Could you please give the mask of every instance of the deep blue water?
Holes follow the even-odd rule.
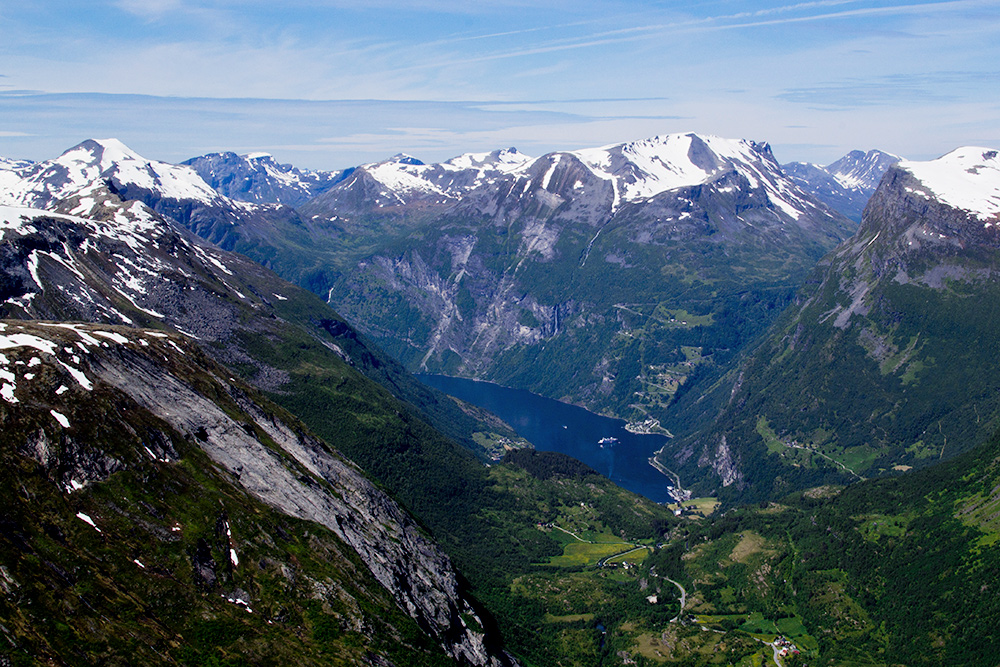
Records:
[[[657,502],[671,501],[668,489],[674,482],[649,465],[648,459],[667,442],[667,438],[659,435],[639,435],[625,431],[625,421],[600,416],[586,410],[527,392],[490,383],[435,375],[422,375],[418,378],[426,384],[492,412],[508,423],[518,434],[532,442],[537,450],[565,453],[585,463],[621,486]],[[618,438],[618,443],[601,445],[598,441],[607,437]]]

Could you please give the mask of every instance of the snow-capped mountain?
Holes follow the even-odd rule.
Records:
[[[441,163],[428,165],[412,159],[396,158],[360,167],[327,195],[310,204],[306,209],[337,209],[343,214],[349,207],[357,212],[372,209],[396,209],[419,202],[426,205],[448,206],[485,187],[500,189],[513,182],[513,190],[534,196],[537,191],[556,193],[565,199],[587,195],[588,185],[602,190],[609,186],[606,203],[610,213],[626,203],[648,200],[667,191],[709,183],[727,174],[740,176],[773,208],[794,219],[817,209],[816,202],[807,197],[783,174],[766,144],[691,134],[673,134],[645,140],[585,150],[552,153],[536,159],[520,154],[514,148],[482,154],[466,154]],[[556,191],[561,180],[557,175],[571,165],[582,166],[587,173],[570,182],[566,193]]]
[[[734,173],[744,178],[752,190],[761,189],[772,206],[793,218],[798,218],[807,210],[816,208],[815,203],[808,200],[781,174],[767,144],[691,134],[676,134],[591,150],[577,151],[569,154],[582,160],[595,174],[612,182],[620,202],[633,202],[650,198],[673,189],[708,183],[727,173]]]
[[[268,153],[253,153],[241,155],[231,152],[221,152],[192,158],[181,164],[191,167],[211,186],[220,193],[235,200],[263,204],[283,204],[295,207],[321,194],[350,174],[352,169],[334,172],[301,170],[289,164],[280,164]]]
[[[193,168],[146,159],[115,139],[86,140],[54,159],[0,171],[0,204],[43,209],[55,208],[80,215],[86,214],[90,203],[84,195],[105,188],[122,199],[141,201],[155,211],[184,225],[199,235],[227,249],[234,249],[249,237],[271,235],[275,224],[298,220],[293,209],[275,204],[255,204],[233,200],[220,194],[201,178]],[[80,211],[67,211],[59,202],[79,195]]]
[[[868,205],[858,231],[820,262],[817,280],[810,281],[741,370],[733,375],[732,397],[710,433],[696,436],[702,462],[710,462],[725,484],[746,485],[755,480],[806,478],[813,485],[840,475],[855,479],[921,466],[964,452],[993,434],[1000,411],[1000,380],[994,370],[1000,340],[996,320],[1000,301],[1000,150],[965,146],[932,161],[902,161],[888,168]],[[758,431],[745,428],[748,414],[765,420],[786,448],[779,456],[768,455]],[[674,462],[683,455],[684,443],[678,443]]]
[[[486,153],[468,153],[437,164],[425,164],[412,156],[400,154],[379,162],[360,166],[352,170],[326,194],[302,208],[306,211],[335,209],[341,213],[382,209],[397,210],[399,206],[420,205],[438,208],[455,204],[470,192],[507,175],[516,173],[532,163],[534,159],[519,153],[514,147]]]
[[[858,151],[852,151],[838,160],[826,166],[825,170],[832,175],[845,188],[855,188],[872,192],[877,188],[882,177],[889,167],[903,159],[899,156],[876,150],[870,150],[866,152]]]
[[[137,191],[154,192],[161,198],[179,200],[191,200],[207,204],[216,204],[221,197],[191,169],[143,158],[116,139],[88,140],[68,150],[55,159],[20,167],[12,170],[20,177],[17,183],[8,182],[0,193],[4,204],[44,209],[52,203],[98,183],[110,185],[119,192]]]
[[[850,218],[860,222],[865,205],[877,187],[883,175],[889,167],[903,158],[877,150],[853,151],[825,167],[809,163],[793,162],[781,166],[791,179],[825,203]]]
[[[983,221],[987,227],[996,226],[1000,217],[1000,158],[997,150],[978,147],[961,147],[935,160],[926,162],[906,161],[899,162],[899,167],[913,175],[923,187],[916,190],[929,199],[935,199],[954,208],[966,211]]]

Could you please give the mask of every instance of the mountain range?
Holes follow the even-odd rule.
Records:
[[[176,166],[143,159],[116,141],[85,142],[55,160],[0,173],[7,181],[7,204],[41,205],[98,176],[113,192],[144,203],[213,243],[242,253],[321,296],[409,369],[492,379],[633,420],[662,419],[675,394],[699,365],[720,368],[784,306],[805,274],[824,253],[853,232],[853,225],[786,178],[765,144],[694,135],[671,135],[609,147],[530,158],[511,149],[462,156],[431,166],[406,155],[336,173],[309,174],[275,164],[269,157],[216,154]],[[199,173],[235,196],[242,190],[259,204],[235,200],[216,192]],[[322,191],[296,209],[278,202]]]
[[[813,664],[991,664],[995,544],[997,388],[989,369],[999,343],[994,332],[1000,191],[998,151],[967,146],[929,163],[854,153],[824,170],[846,190],[878,181],[858,228],[779,166],[766,144],[687,134],[531,158],[509,148],[428,165],[406,155],[338,172],[305,172],[262,155],[215,154],[179,166],[144,159],[115,140],[87,141],[46,163],[0,162],[0,414],[5,516],[0,548],[0,661],[217,664],[276,663],[597,665],[620,661],[759,664],[788,643]],[[411,368],[497,379],[677,432],[657,458],[693,491],[717,496],[673,511],[623,491],[573,459],[530,450],[497,418],[422,386],[369,335]],[[725,515],[703,518],[721,500]]]

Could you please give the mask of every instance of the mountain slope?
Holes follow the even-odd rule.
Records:
[[[688,543],[663,552],[654,566],[687,586],[692,616],[698,621],[691,628],[669,630],[651,644],[664,651],[668,641],[685,646],[692,664],[711,664],[700,649],[705,640],[701,625],[716,632],[707,634],[724,645],[746,637],[785,634],[802,654],[790,664],[831,665],[994,665],[999,648],[993,620],[999,611],[995,593],[1000,583],[997,517],[1000,439],[996,433],[986,443],[945,463],[890,479],[870,480],[849,486],[813,488],[775,502],[730,511],[710,524],[693,528]],[[748,652],[771,660],[772,647],[753,642]]]
[[[772,495],[822,479],[854,479],[922,466],[959,454],[980,442],[995,429],[1000,411],[1000,385],[991,368],[1000,347],[995,321],[1000,312],[998,215],[1000,211],[1000,163],[994,150],[965,147],[931,162],[903,162],[890,169],[870,202],[857,235],[826,257],[797,299],[734,378],[730,401],[714,428],[662,457],[669,465],[712,465],[725,484],[751,498]]]
[[[234,200],[263,204],[282,204],[295,207],[321,194],[350,174],[350,170],[330,172],[316,172],[298,169],[291,165],[277,163],[270,154],[262,153],[240,155],[230,152],[203,155],[181,163],[190,167],[209,185],[219,193]]]
[[[226,417],[256,429],[243,415],[258,414],[229,396],[252,392],[234,378],[239,376],[267,392],[268,398],[298,416],[318,435],[363,469],[416,517],[460,570],[458,597],[441,603],[442,586],[428,593],[427,578],[395,571],[390,589],[414,619],[391,623],[398,632],[373,624],[372,633],[392,644],[402,634],[399,650],[423,646],[411,659],[429,665],[439,642],[454,655],[472,634],[482,634],[486,660],[506,660],[493,642],[499,636],[510,650],[538,665],[598,665],[602,657],[601,628],[625,627],[633,612],[619,608],[622,595],[641,600],[639,583],[630,577],[606,580],[602,569],[580,573],[572,549],[538,523],[560,520],[569,530],[582,525],[608,535],[615,550],[633,550],[621,540],[642,541],[638,554],[645,555],[675,520],[666,509],[626,492],[589,471],[579,479],[579,463],[546,464],[547,479],[532,481],[507,463],[486,467],[464,447],[431,428],[423,419],[440,423],[483,453],[469,436],[471,431],[506,432],[505,427],[431,391],[403,373],[315,297],[237,255],[210,246],[138,202],[123,202],[105,188],[96,188],[52,205],[82,214],[87,216],[12,207],[0,209],[0,258],[6,279],[3,308],[6,316],[86,319],[155,328],[141,333],[104,324],[81,328],[94,340],[122,335],[128,357],[139,339],[164,342],[151,355],[165,346],[178,355],[162,361],[174,374],[196,346],[227,369],[197,360],[214,377],[181,377],[203,395],[194,396],[167,375],[140,365],[113,366],[104,383],[117,386],[112,402],[71,407],[50,401],[28,415],[58,427],[54,409],[72,425],[88,420],[107,421],[111,429],[128,433],[115,414],[103,419],[103,408],[136,404],[180,433],[193,433],[197,448],[176,453],[206,458],[220,452],[198,438],[243,437],[204,400],[220,401]],[[235,470],[244,489],[259,494],[258,502],[284,503],[279,490],[290,486],[294,511],[302,511],[297,480],[272,478],[262,484],[258,467],[270,459],[252,442],[243,442],[239,452],[222,452],[222,467]],[[412,597],[426,597],[434,609],[464,609],[458,599],[471,603],[468,590],[497,618],[462,613],[434,640],[420,644],[418,626],[434,629],[432,611],[405,603]],[[591,598],[602,619],[539,627],[551,615],[562,615],[566,600],[543,594],[551,576],[575,599]],[[221,623],[223,634],[190,645],[202,658],[231,658],[248,630]],[[2,375],[0,387],[26,407],[34,371],[30,358],[11,359],[11,378]],[[384,552],[353,537],[344,539],[363,554],[330,555],[333,560],[356,560],[372,571],[385,572]],[[303,603],[304,631],[329,637],[328,624],[306,597]],[[76,372],[90,372],[82,349],[65,343],[54,349]],[[301,540],[329,551],[336,536],[302,524]],[[81,510],[99,524],[110,512],[98,507],[58,511],[70,525],[89,529],[74,514]],[[285,653],[273,660],[292,663],[298,653],[310,660],[312,647],[273,639]],[[53,493],[85,478],[58,473]],[[407,664],[372,639],[366,646],[400,665]],[[19,585],[45,587],[47,581],[20,572]],[[567,548],[569,565],[539,566]],[[205,537],[220,567],[229,553]],[[358,602],[367,612],[385,618],[395,612]],[[218,416],[225,428],[199,421],[198,415]],[[286,451],[302,453],[296,439],[285,440]],[[365,379],[358,370],[385,383],[387,390]],[[572,659],[561,657],[564,644],[573,644]],[[86,487],[96,493],[117,478]],[[364,520],[342,514],[338,525]],[[377,531],[381,521],[376,516],[364,530]],[[514,581],[531,582],[531,592],[514,586]],[[79,337],[79,333],[56,326],[53,331]],[[227,508],[233,526],[244,520]],[[390,395],[389,390],[414,402],[408,405]],[[202,492],[206,502],[216,503],[216,496]],[[275,523],[287,525],[274,509]],[[282,415],[273,405],[263,412]],[[219,464],[196,465],[195,472]],[[116,609],[104,615],[118,621]],[[203,613],[194,599],[192,613]],[[50,650],[62,655],[63,644]]]
[[[323,195],[303,206],[299,213],[317,228],[315,253],[325,255],[328,271],[292,278],[327,296],[330,303],[411,369],[479,377],[583,404],[596,410],[634,418],[660,417],[694,367],[711,360],[721,365],[779,310],[816,259],[852,232],[852,226],[785,178],[766,145],[695,135],[674,135],[598,149],[550,154],[534,160],[510,151],[458,158],[435,166],[404,159],[363,166]]]
[[[825,167],[807,163],[789,163],[781,166],[792,180],[826,204],[849,218],[860,222],[865,205],[875,191],[885,171],[893,164],[901,160],[900,157],[876,150],[865,151],[853,151]]]
[[[319,663],[331,651],[347,664],[370,664],[370,651],[406,665],[449,663],[421,634],[426,632],[459,663],[506,664],[483,644],[482,623],[463,595],[451,563],[394,501],[377,489],[353,466],[286,414],[234,380],[183,336],[142,329],[75,324],[6,321],[0,324],[1,450],[4,463],[4,529],[1,544],[4,634],[15,649],[67,663],[82,659],[125,664],[142,655],[149,661],[231,658]]]
[[[423,386],[363,340],[316,297],[285,282],[246,259],[217,249],[175,227],[139,202],[122,202],[103,187],[56,204],[82,213],[85,202],[91,218],[13,207],[0,208],[3,316],[103,322],[172,329],[197,341],[207,353],[286,404],[309,403],[317,408],[314,416],[327,428],[337,426],[328,439],[353,452],[372,450],[373,442],[395,451],[430,455],[442,477],[439,491],[446,496],[480,474],[481,466],[467,450],[428,427],[422,420],[436,421],[482,455],[471,434],[484,426],[478,414],[470,416],[454,401]],[[402,403],[358,371],[380,378],[396,395],[420,405]],[[508,427],[495,422],[485,429],[510,434]],[[415,584],[401,577],[399,583],[412,588]]]

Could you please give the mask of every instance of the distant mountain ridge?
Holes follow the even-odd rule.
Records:
[[[513,148],[481,154],[466,154],[441,163],[428,165],[405,156],[359,167],[348,181],[338,184],[337,191],[312,203],[310,209],[334,205],[347,192],[363,187],[362,174],[382,188],[382,196],[396,199],[380,199],[375,193],[367,199],[373,209],[437,198],[437,204],[451,203],[502,176],[510,176],[546,192],[561,160],[581,165],[591,176],[569,184],[579,190],[595,178],[611,185],[610,211],[625,204],[651,198],[670,190],[709,182],[724,172],[732,170],[750,181],[752,187],[762,187],[769,203],[795,218],[816,207],[815,203],[804,199],[784,178],[774,173],[775,161],[766,144],[691,134],[677,134],[591,149],[552,153],[537,159],[519,153]]]
[[[858,233],[823,260],[793,305],[775,324],[769,336],[732,378],[732,395],[714,427],[663,458],[675,463],[711,465],[724,483],[760,496],[824,479],[853,479],[921,466],[962,453],[989,436],[1000,421],[1000,384],[991,368],[1000,347],[995,321],[1000,314],[1000,164],[996,150],[967,146],[929,162],[903,161],[889,169],[871,200]]]
[[[249,239],[271,237],[275,226],[293,225],[299,221],[293,208],[274,203],[258,204],[239,201],[223,196],[202,179],[192,167],[166,163],[142,157],[116,139],[86,140],[54,159],[0,171],[0,204],[44,209],[90,188],[103,186],[123,200],[138,200],[158,213],[177,221],[199,235],[230,251]]]
[[[280,164],[268,153],[254,153],[241,155],[231,152],[222,152],[191,158],[181,164],[192,168],[208,184],[218,192],[235,200],[263,204],[282,204],[293,207],[300,205],[324,192],[351,173],[352,169],[336,171],[311,171],[299,169],[289,164]]]
[[[882,177],[889,167],[903,158],[877,150],[862,151],[854,150],[825,167],[808,163],[796,162],[783,164],[782,168],[795,182],[831,207],[852,219],[860,222],[865,205],[877,187]]]

